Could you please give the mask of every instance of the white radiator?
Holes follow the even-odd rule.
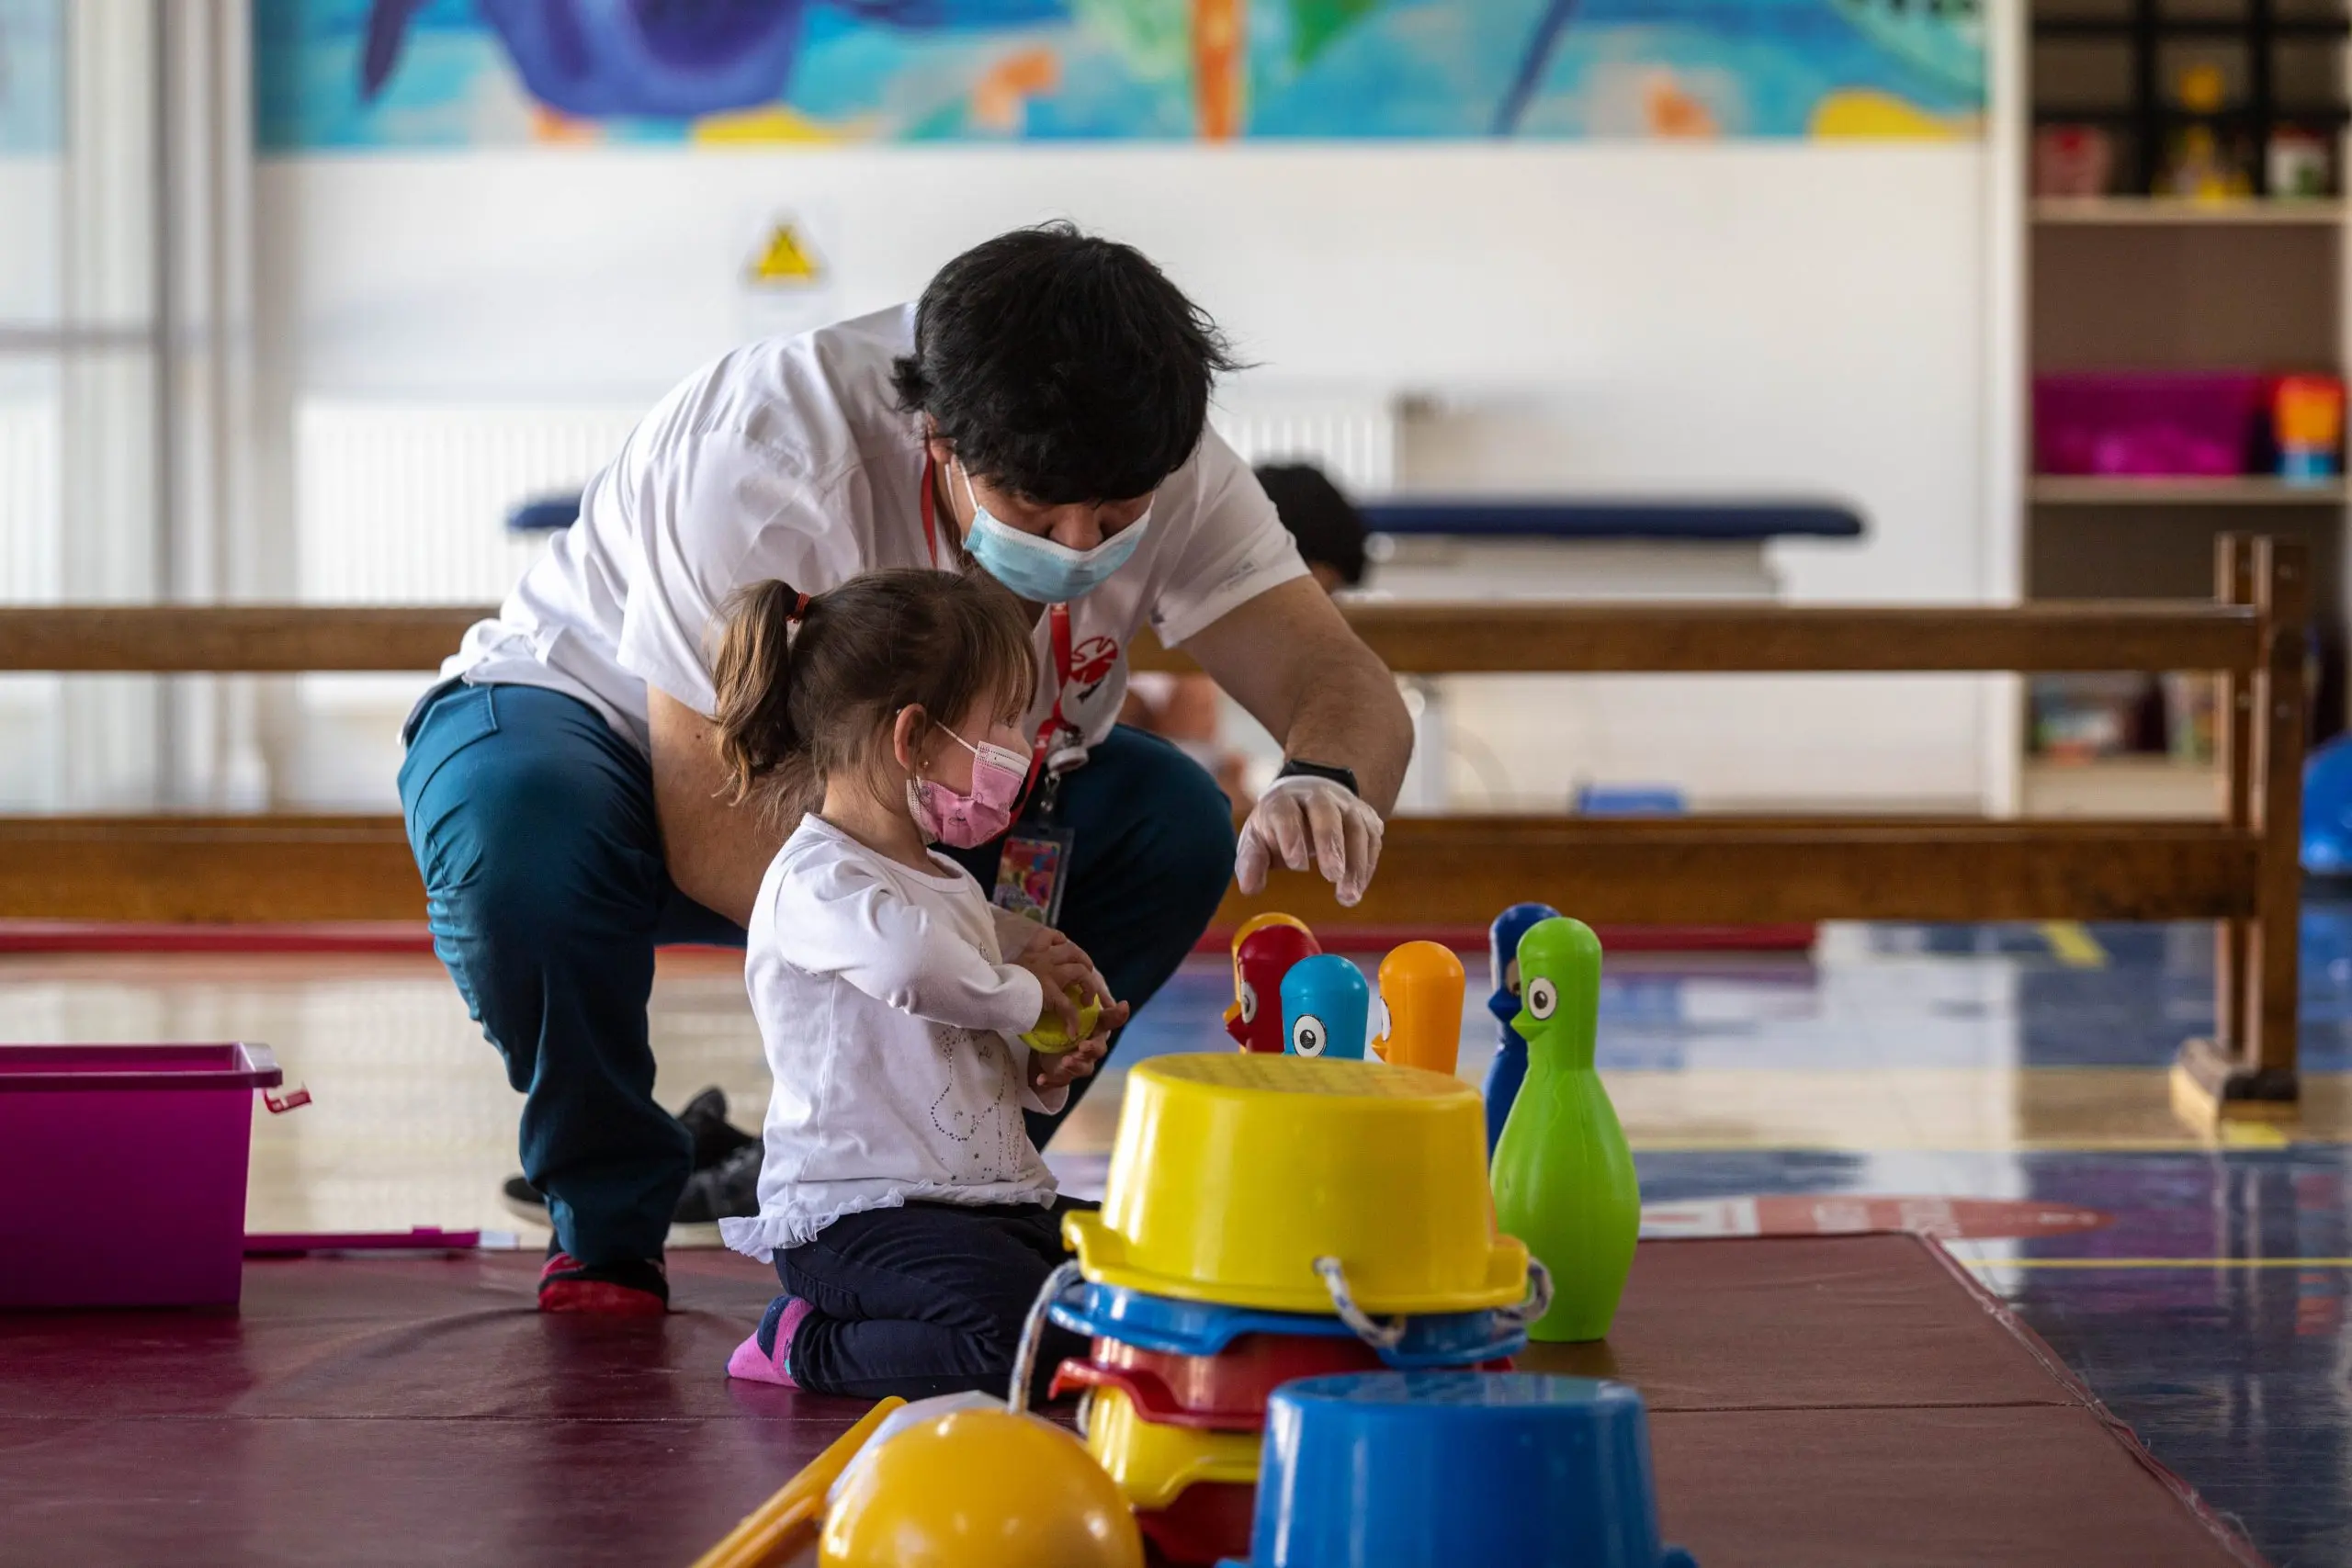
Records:
[[[1223,406],[1212,408],[1212,423],[1248,463],[1307,462],[1320,467],[1344,492],[1359,498],[1386,495],[1396,488],[1399,415],[1396,400],[1384,395],[1349,392],[1258,391],[1245,385],[1222,398]]]
[[[521,502],[578,491],[615,453],[642,410],[613,408],[418,406],[317,401],[303,404],[296,419],[299,591],[305,601],[342,603],[487,603],[501,600],[544,545],[544,536],[508,535],[503,519]],[[1391,400],[1369,394],[1243,392],[1211,412],[1216,427],[1249,461],[1314,460],[1352,494],[1380,494],[1395,488],[1397,420]]]
[[[61,592],[60,518],[60,423],[56,403],[46,400],[0,403],[0,603],[54,601]]]
[[[296,415],[296,481],[299,592],[305,601],[338,603],[487,603],[501,600],[546,544],[545,535],[510,535],[504,518],[517,504],[544,495],[576,491],[613,457],[641,410],[389,405],[309,402]]]

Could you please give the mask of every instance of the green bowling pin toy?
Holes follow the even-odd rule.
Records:
[[[1510,1026],[1528,1041],[1528,1073],[1503,1129],[1490,1168],[1498,1223],[1503,1232],[1521,1239],[1550,1271],[1555,1290],[1550,1309],[1530,1330],[1533,1340],[1548,1342],[1590,1341],[1606,1337],[1627,1278],[1639,1228],[1640,1201],[1634,1167],[1624,1134],[1594,1066],[1602,950],[1593,931],[1578,920],[1553,917],[1528,929],[1517,948],[1522,1003]]]

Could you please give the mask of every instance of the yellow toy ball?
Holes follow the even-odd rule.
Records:
[[[1065,993],[1079,1005],[1080,1030],[1076,1036],[1071,1035],[1058,1014],[1048,1010],[1032,1031],[1023,1033],[1019,1037],[1035,1052],[1057,1055],[1069,1051],[1080,1041],[1091,1036],[1101,1016],[1102,1009],[1099,1002],[1085,996],[1080,987],[1073,984]]]
[[[821,1568],[1142,1568],[1144,1554],[1139,1529],[1116,1485],[1074,1436],[1036,1417],[1002,1410],[956,1410],[894,1435],[860,1459],[828,1515],[819,1546]]]

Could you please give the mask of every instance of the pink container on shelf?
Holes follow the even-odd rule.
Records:
[[[2258,374],[2222,372],[2045,373],[2034,379],[2033,419],[2036,471],[2043,475],[2171,477],[2225,477],[2250,472],[2265,416],[2266,378]]]
[[[253,1093],[280,1085],[283,1077],[267,1047],[240,1043],[0,1045],[0,1307],[234,1305],[240,1298]]]

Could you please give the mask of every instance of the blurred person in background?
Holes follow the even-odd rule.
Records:
[[[1144,671],[1131,673],[1120,721],[1168,739],[1211,773],[1236,806],[1247,808],[1263,780],[1252,777],[1251,742],[1263,737],[1243,716],[1225,713],[1227,699],[1214,680],[1203,674]],[[1253,470],[1314,580],[1328,593],[1362,585],[1366,572],[1366,530],[1362,513],[1319,468],[1306,464],[1265,464]],[[1272,764],[1280,767],[1278,745]]]

